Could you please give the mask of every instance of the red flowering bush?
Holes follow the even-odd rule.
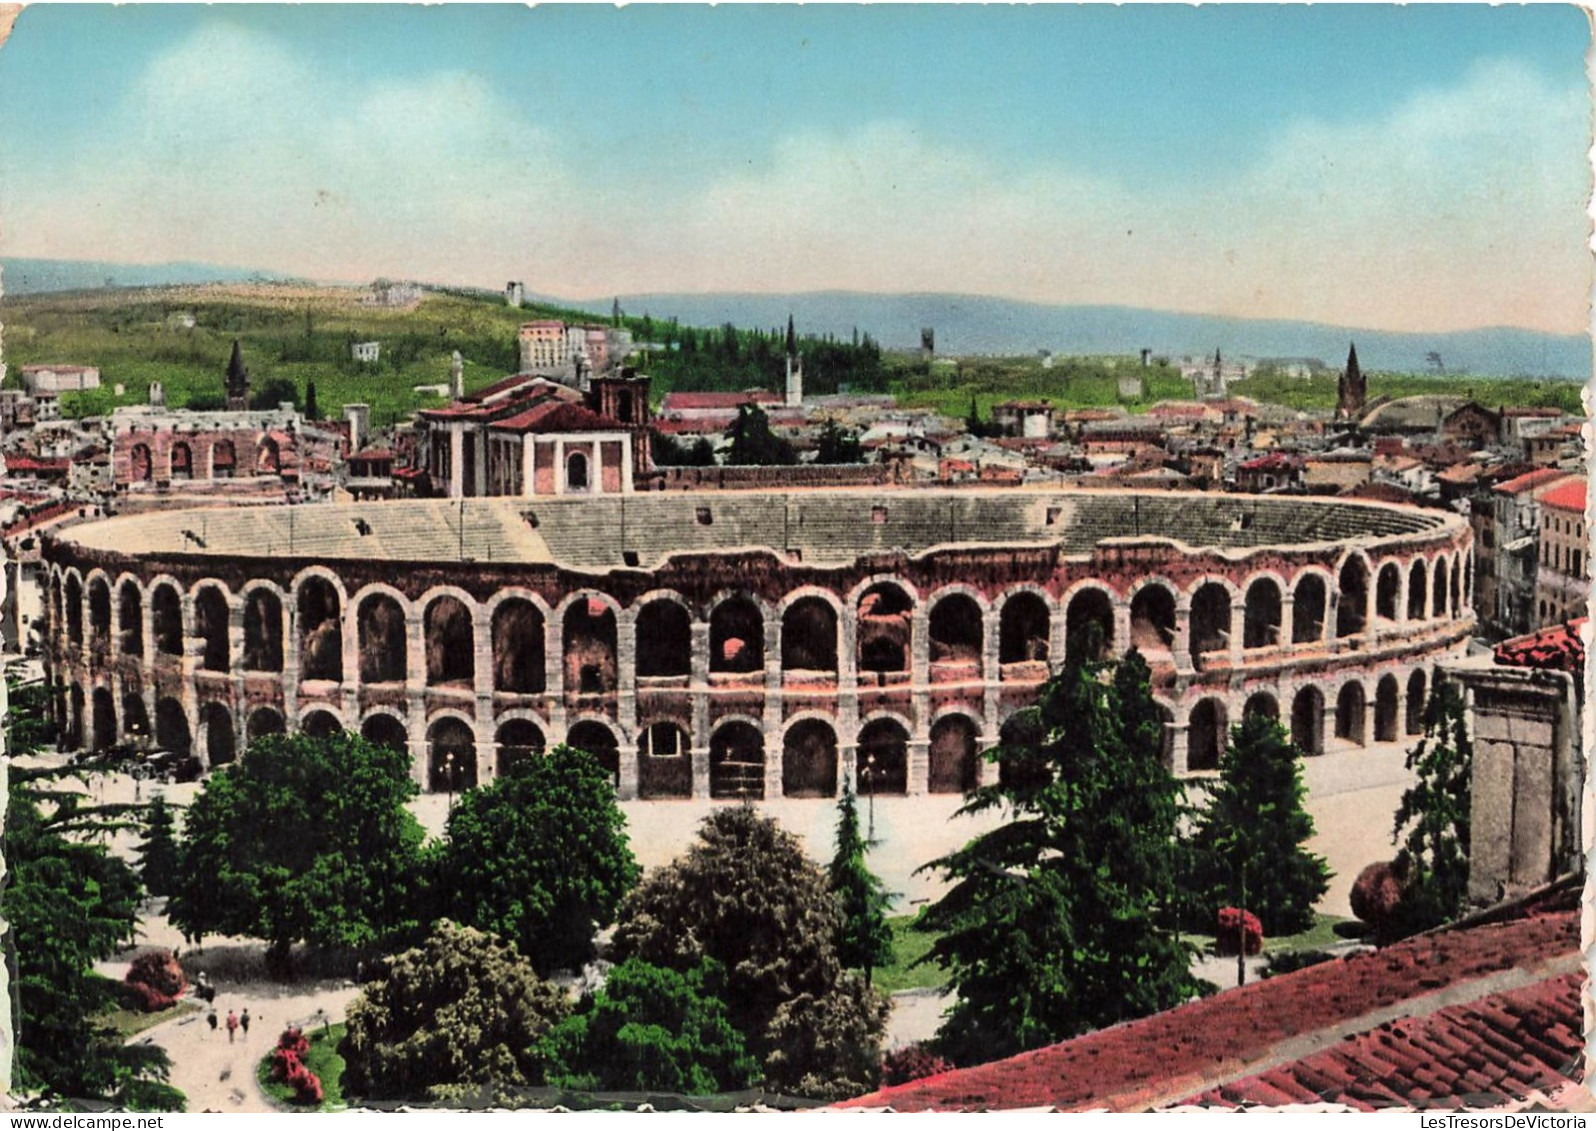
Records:
[[[304,1059],[309,1049],[309,1041],[298,1027],[288,1027],[280,1036],[277,1046],[272,1050],[270,1076],[275,1081],[286,1083],[293,1091],[294,1103],[306,1105],[321,1104],[325,1095],[318,1076],[305,1065]]]
[[[1264,940],[1262,925],[1254,914],[1234,907],[1224,907],[1219,910],[1216,944],[1216,953],[1222,956],[1236,956],[1239,932],[1244,938],[1246,956],[1261,954]]]
[[[154,950],[141,955],[130,964],[125,980],[140,1008],[148,1013],[170,1008],[188,988],[187,978],[172,952],[167,950]]]
[[[882,1085],[887,1086],[905,1083],[949,1071],[953,1068],[952,1064],[929,1050],[924,1044],[916,1043],[889,1051],[882,1061]]]

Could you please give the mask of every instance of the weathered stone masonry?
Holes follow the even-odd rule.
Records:
[[[1349,502],[1205,495],[928,492],[644,496],[620,500],[464,500],[142,515],[74,528],[47,541],[50,675],[67,748],[129,743],[192,751],[214,767],[262,732],[350,728],[408,750],[424,789],[461,789],[490,778],[511,761],[562,740],[595,752],[613,771],[622,797],[834,797],[845,779],[877,793],[960,792],[992,771],[978,759],[1064,656],[1065,641],[1095,622],[1110,655],[1136,644],[1152,664],[1172,768],[1184,775],[1213,769],[1228,725],[1250,710],[1275,714],[1307,751],[1416,734],[1435,665],[1462,654],[1472,627],[1469,527],[1453,515]]]

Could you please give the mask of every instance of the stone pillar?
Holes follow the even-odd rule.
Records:
[[[1111,653],[1117,657],[1122,657],[1129,651],[1132,643],[1130,602],[1126,600],[1116,600],[1113,605],[1114,621],[1114,641]]]
[[[838,687],[837,710],[834,725],[837,738],[838,778],[839,793],[844,782],[851,783],[857,791],[856,760],[856,747],[859,725],[858,671],[858,629],[857,604],[842,610],[839,616]]]
[[[1241,667],[1243,660],[1243,647],[1245,639],[1245,596],[1240,600],[1232,599],[1230,610],[1228,649],[1228,662],[1233,669]]]
[[[1187,775],[1189,758],[1189,723],[1174,722],[1167,724],[1170,732],[1172,771],[1177,777]]]
[[[1001,679],[1001,610],[995,607],[987,611],[983,619],[983,662],[982,667],[983,685],[981,723],[984,728],[989,727],[998,710]]]
[[[340,682],[338,698],[345,726],[358,730],[359,705],[357,692],[360,684],[357,612],[349,601],[343,601],[340,611],[341,629],[341,650],[342,678]]]
[[[621,733],[621,744],[618,752],[619,796],[623,801],[638,797],[640,788],[638,753],[638,739],[636,684],[636,612],[633,607],[618,611],[616,618],[617,690],[617,726]]]
[[[529,432],[523,436],[523,453],[521,494],[525,497],[532,497],[536,494],[535,471],[535,441],[534,434]]]
[[[550,742],[556,741],[553,736],[558,735],[561,743],[568,726],[564,692],[565,654],[563,643],[563,619],[557,610],[552,610],[544,620],[544,650],[545,692],[549,710]]]
[[[915,732],[911,734],[907,746],[906,756],[907,762],[906,791],[909,796],[922,796],[928,792],[929,776],[929,738],[920,736],[926,732],[918,716],[915,722]]]
[[[710,697],[710,628],[707,621],[696,619],[691,622],[690,685],[692,692],[691,756],[692,796],[695,800],[709,798]]]
[[[490,619],[485,616],[482,608],[473,602],[469,610],[472,620],[473,654],[473,683],[475,726],[478,732],[478,782],[485,785],[492,780],[497,765],[493,703],[493,660]]]
[[[782,784],[784,751],[780,736],[783,722],[782,675],[781,665],[782,645],[782,620],[778,614],[766,618],[765,635],[765,692],[762,716],[762,732],[765,737],[764,780],[764,796],[768,801],[782,796]]]
[[[450,461],[449,494],[451,498],[463,498],[463,472],[464,456],[463,431],[457,423],[449,426]]]
[[[430,775],[428,771],[428,750],[426,738],[427,725],[424,710],[419,707],[419,695],[415,695],[411,701],[412,708],[406,715],[407,742],[411,758],[411,775],[422,791],[427,791],[430,784]]]
[[[1191,655],[1190,625],[1191,613],[1189,604],[1177,604],[1175,612],[1176,620],[1174,638],[1171,649],[1176,672],[1190,673],[1194,670]]]
[[[195,682],[195,673],[203,668],[204,640],[196,632],[196,617],[192,592],[184,592],[180,597],[182,654],[181,659],[181,702],[188,721],[192,750],[197,754],[201,749],[200,738],[197,727],[198,711],[198,697]]]
[[[236,712],[242,714],[246,708],[246,700],[244,690],[244,650],[245,644],[244,621],[244,599],[235,594],[228,604],[228,640],[232,689],[232,697]],[[243,733],[245,729],[242,725],[238,728],[240,732],[239,750],[244,749]]]
[[[1579,869],[1583,772],[1578,746],[1578,711],[1573,680],[1565,673],[1537,669],[1498,667],[1482,656],[1445,667],[1444,676],[1463,683],[1468,726],[1473,738],[1469,899],[1475,903],[1489,903],[1511,897]]]
[[[1283,594],[1281,602],[1281,620],[1278,637],[1276,642],[1278,647],[1284,650],[1289,650],[1293,648],[1294,624],[1294,593],[1288,590]]]

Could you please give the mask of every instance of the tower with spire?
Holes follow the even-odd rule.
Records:
[[[789,314],[786,335],[786,380],[785,403],[786,407],[801,407],[803,398],[803,381],[802,362],[798,352],[793,317]]]
[[[250,404],[249,373],[242,360],[240,343],[236,338],[232,345],[232,351],[226,374],[226,405],[228,410],[249,410]]]
[[[1366,381],[1361,371],[1356,352],[1355,343],[1351,343],[1345,369],[1340,377],[1338,391],[1337,416],[1342,419],[1357,420],[1362,417],[1366,400]]]

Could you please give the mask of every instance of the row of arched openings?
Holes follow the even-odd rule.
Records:
[[[224,439],[213,443],[210,448],[210,477],[218,479],[234,478],[238,473],[237,449],[232,441]],[[192,445],[185,441],[175,441],[168,450],[168,472],[171,480],[191,480],[195,477],[196,459]],[[153,452],[149,444],[137,443],[129,451],[129,476],[133,482],[147,482],[157,479],[157,468]],[[256,446],[254,466],[256,474],[278,474],[281,469],[281,453],[277,441],[269,436],[262,438]]]

